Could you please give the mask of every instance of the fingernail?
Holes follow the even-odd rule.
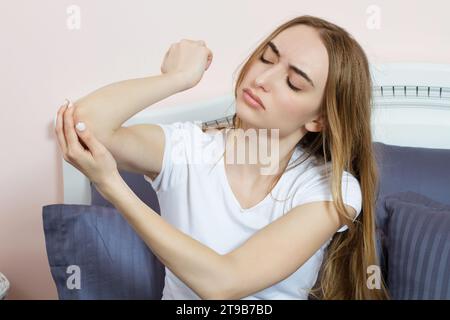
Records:
[[[70,108],[74,105],[73,104],[71,101],[68,106],[68,108]]]
[[[79,131],[84,131],[86,128],[85,124],[82,122],[78,122],[76,125],[76,129]]]

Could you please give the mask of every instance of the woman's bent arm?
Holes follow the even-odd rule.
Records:
[[[167,73],[158,75],[121,81],[107,85],[98,89],[75,102],[74,117],[75,121],[82,121],[87,123],[87,124],[100,141],[107,139],[126,121],[133,116],[149,106],[167,97],[187,89],[188,87],[181,75],[174,73]]]

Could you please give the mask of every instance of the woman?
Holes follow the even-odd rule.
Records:
[[[205,132],[191,122],[179,122],[168,125],[139,125],[126,128],[119,125],[143,108],[172,94],[196,86],[212,60],[212,54],[203,41],[186,41],[170,46],[161,68],[162,76],[124,81],[100,89],[75,103],[77,109],[62,107],[58,113],[56,132],[65,158],[87,176],[101,193],[119,210],[167,268],[163,299],[305,299],[312,297],[323,299],[383,299],[388,297],[384,284],[374,289],[367,286],[368,268],[377,264],[374,240],[374,205],[377,188],[377,176],[372,147],[370,120],[371,81],[366,55],[356,41],[343,29],[320,18],[301,16],[282,24],[259,45],[243,66],[235,85],[236,111],[232,127],[220,130],[220,135]],[[262,174],[263,163],[260,159],[254,163],[227,161],[225,155],[234,152],[234,142],[245,142],[246,136],[238,133],[271,128],[268,138],[277,146],[276,169],[269,174]],[[161,209],[161,217],[139,200],[118,175],[117,164],[121,169],[142,173],[158,193]],[[213,152],[219,150],[224,157],[215,158],[215,164],[185,165],[174,160],[189,161],[193,154]],[[261,147],[262,138],[257,137],[257,146]],[[249,145],[243,151],[252,153]]]

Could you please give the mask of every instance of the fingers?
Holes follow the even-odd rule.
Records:
[[[76,125],[76,132],[83,142],[85,143],[89,150],[94,156],[99,155],[106,150],[106,149],[100,141],[98,141],[91,131],[86,127],[85,123],[79,121]]]
[[[78,140],[78,137],[76,133],[74,128],[73,117],[73,111],[75,108],[72,102],[71,103],[70,101],[68,106],[64,112],[63,121],[63,129],[67,144],[67,150],[70,154],[70,151],[78,151],[83,150]]]
[[[185,42],[197,43],[203,46],[207,46],[206,45],[205,41],[201,40],[192,40],[183,38],[180,42],[187,41]]]
[[[67,98],[66,101],[59,109],[57,113],[57,115],[55,127],[55,131],[61,151],[65,155],[67,151],[67,143],[64,135],[63,126],[63,115],[68,103],[68,102]]]

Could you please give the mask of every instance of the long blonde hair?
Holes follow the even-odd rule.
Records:
[[[296,147],[302,147],[308,155],[313,155],[327,163],[331,161],[331,189],[334,203],[341,218],[349,227],[348,231],[335,234],[328,247],[319,273],[318,280],[310,293],[311,297],[317,299],[390,299],[383,278],[381,278],[381,289],[369,289],[367,285],[367,268],[372,265],[379,265],[375,244],[375,202],[378,191],[378,172],[372,147],[371,116],[372,82],[367,58],[362,48],[347,31],[336,25],[319,18],[311,16],[299,16],[279,26],[253,51],[240,70],[234,89],[235,99],[239,87],[252,63],[258,59],[269,42],[282,31],[290,27],[301,24],[315,28],[328,52],[329,60],[328,76],[319,112],[323,116],[324,122],[322,132],[308,132],[298,143]],[[348,215],[343,204],[341,183],[344,169],[358,179],[362,192],[362,211],[354,222]],[[235,113],[232,128],[241,128],[241,120]],[[274,181],[270,189],[274,186],[281,176],[281,173]]]

